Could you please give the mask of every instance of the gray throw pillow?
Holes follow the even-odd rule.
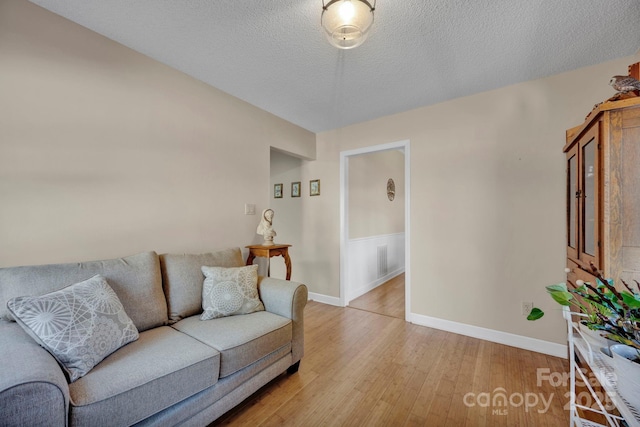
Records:
[[[138,331],[132,321],[126,313],[119,299],[104,277],[97,275],[89,279],[54,292],[39,296],[30,296],[16,297],[8,301],[7,306],[11,313],[17,321],[35,340],[52,354],[65,370],[71,383],[85,375],[107,356],[126,344],[138,339]]]
[[[199,319],[206,320],[233,315],[252,313],[258,311],[264,311],[264,306],[259,297],[257,287],[257,276],[258,265],[232,268],[202,266],[201,270],[205,276],[203,287],[202,300],[203,313]]]

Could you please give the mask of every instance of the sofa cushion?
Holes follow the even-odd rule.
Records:
[[[59,290],[69,285],[88,279],[97,274],[103,275],[117,295],[139,332],[168,323],[166,301],[163,291],[159,260],[156,252],[148,252],[126,257],[107,260],[76,263],[0,268],[0,316],[12,321],[6,306],[8,300],[15,297],[41,295]]]
[[[202,312],[202,295],[204,276],[201,270],[201,266],[236,267],[244,266],[243,260],[240,248],[230,248],[211,253],[201,254],[161,254],[160,258],[164,290],[167,300],[170,322],[173,323]]]
[[[171,325],[176,329],[216,349],[221,353],[220,370],[220,377],[223,378],[257,361],[291,342],[292,338],[292,327],[291,320],[265,311],[250,314],[220,318],[207,321],[200,321],[199,316],[193,316]]]
[[[8,307],[14,318],[33,338],[53,355],[67,373],[70,383],[86,374],[107,356],[121,347],[138,338],[138,332],[115,293],[102,276],[96,275],[90,279],[70,286],[61,290],[40,296],[17,297],[9,300]]]
[[[247,314],[264,310],[264,306],[259,298],[257,286],[258,278],[257,272],[258,265],[229,268],[203,266],[201,270],[205,276],[203,288],[202,304],[203,312],[200,318],[206,320],[233,315]]]
[[[142,420],[213,385],[217,382],[220,363],[220,355],[218,351],[192,338],[169,327],[160,327],[141,333],[138,340],[124,347],[112,354],[85,376],[69,385],[71,405],[70,412],[70,425],[130,425]]]

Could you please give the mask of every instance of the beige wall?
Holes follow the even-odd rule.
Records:
[[[348,157],[349,180],[349,235],[351,239],[404,232],[404,154],[398,150],[392,150]],[[393,201],[389,201],[386,190],[388,178],[394,179],[396,190],[396,196]]]
[[[25,1],[0,0],[0,199],[0,266],[77,261],[121,256],[148,250],[163,252],[199,252],[227,246],[242,246],[259,241],[255,232],[257,216],[244,216],[244,203],[255,203],[259,212],[269,205],[270,145],[306,157],[315,156],[315,135]]]
[[[636,56],[439,104],[324,133],[314,135],[22,0],[0,0],[0,266],[70,261],[121,256],[145,250],[164,252],[195,252],[260,241],[255,232],[258,216],[243,216],[244,203],[256,203],[258,212],[273,204],[270,171],[270,146],[314,161],[302,161],[301,234],[295,244],[294,277],[308,284],[311,292],[339,297],[340,176],[339,151],[404,140],[411,140],[411,312],[562,343],[565,331],[558,311],[543,290],[545,285],[564,280],[564,159],[561,151],[565,129],[580,124],[592,106],[614,94],[606,84],[612,74],[623,74]],[[528,323],[520,314],[520,301],[533,301],[549,313],[540,322]],[[322,179],[322,194],[316,198],[306,195],[309,179]],[[276,223],[286,215],[278,206]]]
[[[339,151],[410,139],[411,189],[411,309],[413,313],[561,343],[565,342],[565,329],[558,308],[545,293],[543,286],[564,281],[565,187],[563,146],[565,130],[580,123],[595,104],[614,95],[607,83],[612,75],[625,73],[629,64],[638,61],[638,57],[628,57],[607,63],[430,106],[319,134],[317,140],[317,161],[305,164],[305,173],[323,178],[323,197],[311,201],[313,208],[305,219],[311,225],[303,237],[322,265],[313,268],[312,291],[339,297],[339,229]],[[539,322],[527,322],[520,312],[521,301],[531,301],[548,312]]]

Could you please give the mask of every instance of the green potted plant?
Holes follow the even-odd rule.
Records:
[[[619,343],[609,347],[613,368],[617,376],[618,391],[636,410],[640,411],[640,283],[635,281],[638,291],[634,290],[630,285],[622,281],[625,289],[621,291],[616,289],[612,280],[605,279],[597,268],[591,263],[592,273],[597,279],[595,284],[578,280],[570,290],[564,283],[547,286],[546,288],[551,297],[562,306],[572,307],[572,311],[579,311],[584,317],[580,323],[607,339]],[[527,318],[529,320],[537,320],[544,315],[544,311],[534,307]]]
[[[591,264],[592,272],[597,279],[597,283],[593,284],[579,280],[570,290],[565,283],[547,286],[547,291],[554,300],[561,305],[572,307],[572,311],[578,311],[586,316],[580,323],[590,329],[598,332],[608,339],[633,347],[640,351],[640,292],[635,291],[628,283],[622,281],[626,290],[618,291],[615,287],[612,280],[605,279],[597,268]],[[544,312],[535,306],[528,315],[527,320],[537,320],[543,316]],[[640,283],[635,281],[636,285],[640,288]]]

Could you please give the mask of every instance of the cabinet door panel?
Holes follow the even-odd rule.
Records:
[[[566,195],[567,211],[567,256],[586,270],[590,270],[590,264],[594,264],[599,269],[603,268],[600,264],[600,227],[599,222],[601,218],[600,209],[600,199],[601,195],[600,182],[600,156],[599,143],[600,123],[596,122],[566,151],[567,157],[567,191]]]
[[[583,165],[582,169],[583,189],[584,194],[583,197],[584,240],[582,249],[584,253],[592,256],[596,256],[596,246],[597,242],[596,229],[597,212],[596,193],[596,146],[595,137],[586,143],[582,148]]]
[[[578,175],[579,171],[578,166],[578,152],[576,146],[567,153],[567,193],[566,197],[567,215],[567,256],[571,259],[578,259],[578,210],[579,196]]]
[[[640,127],[633,127],[635,128],[625,129],[622,134],[621,178],[620,189],[622,204],[621,216],[622,224],[622,246],[640,248],[640,173],[638,173],[640,166]],[[640,118],[640,108],[638,112],[639,120]]]

